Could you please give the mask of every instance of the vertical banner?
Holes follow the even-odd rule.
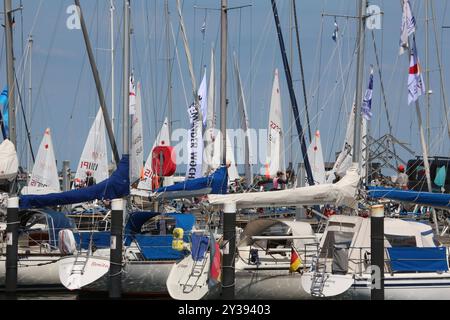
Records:
[[[194,102],[188,109],[188,112],[190,120],[190,128],[188,138],[188,163],[186,175],[186,179],[194,179],[199,178],[203,176],[202,171],[203,146],[202,127],[202,122],[200,121],[199,108],[196,107]]]

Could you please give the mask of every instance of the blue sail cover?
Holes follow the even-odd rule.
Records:
[[[392,248],[387,248],[391,263],[392,272],[444,272],[448,271],[448,265],[447,260],[446,247],[425,248],[423,247],[390,247]]]
[[[157,193],[178,192],[183,191],[195,191],[210,188],[212,189],[210,194],[227,194],[227,188],[228,184],[227,167],[221,167],[215,171],[212,175],[196,179],[189,180],[179,183],[173,185],[168,187],[164,187],[160,188],[155,191]]]
[[[105,180],[100,183],[93,186],[61,193],[56,193],[45,195],[28,195],[20,196],[19,205],[21,209],[39,208],[80,203],[96,200],[110,200],[124,197],[130,194],[129,165],[129,155],[124,155],[118,166],[117,170],[113,173],[109,179]]]
[[[420,192],[379,187],[369,187],[368,190],[369,190],[368,194],[370,198],[377,199],[387,199],[399,201],[404,202],[409,202],[427,206],[436,207],[440,207],[450,209],[450,194],[444,194],[425,192]]]

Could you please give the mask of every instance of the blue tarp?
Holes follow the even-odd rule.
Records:
[[[92,237],[92,243],[99,249],[109,248],[110,246],[110,234],[109,230],[104,232],[86,232],[74,233],[74,237],[76,242],[79,247],[80,243],[80,239],[81,241],[81,248],[85,250],[89,249],[89,245]]]
[[[209,237],[204,235],[202,235],[192,234],[192,257],[194,261],[197,261],[201,260],[205,257],[205,253],[207,252],[209,244]]]
[[[211,188],[211,194],[226,194],[227,192],[228,181],[227,168],[225,167],[221,167],[215,171],[211,176],[205,177],[189,180],[179,183],[173,185],[168,187],[162,187],[154,191],[157,193],[178,192],[181,191],[192,191],[201,190],[207,188]]]
[[[444,194],[425,192],[419,192],[406,190],[402,190],[390,188],[376,187],[368,187],[369,191],[368,194],[370,198],[377,199],[381,198],[399,201],[404,202],[408,202],[434,207],[441,207],[450,209],[450,194]]]
[[[423,248],[411,247],[395,247],[391,248],[387,248],[391,263],[392,272],[440,272],[447,271],[448,267],[446,251],[446,247]]]
[[[170,214],[168,215],[176,220],[176,228],[182,228],[185,232],[187,231],[191,231],[195,223],[195,216],[191,214],[187,214],[178,213],[174,214]]]
[[[172,235],[160,236],[135,235],[135,239],[139,246],[141,253],[145,259],[150,260],[178,260],[184,258],[184,253],[172,249],[172,243],[173,237]]]
[[[130,194],[129,165],[129,155],[124,155],[121,160],[116,171],[112,174],[110,178],[95,185],[90,187],[61,193],[57,193],[45,195],[29,195],[21,196],[19,204],[21,209],[37,208],[50,207],[54,206],[74,204],[96,200],[110,200],[124,197]]]
[[[152,212],[147,212],[144,211],[140,212],[134,212],[129,214],[129,217],[127,223],[125,227],[125,234],[133,234],[140,233],[141,231],[142,226],[150,219],[161,214],[162,213]]]

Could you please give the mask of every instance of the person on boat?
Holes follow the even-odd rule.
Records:
[[[91,171],[87,171],[86,173],[85,186],[88,187],[92,186],[96,184],[96,180],[93,176]]]
[[[400,189],[404,190],[408,190],[408,184],[409,178],[407,174],[405,172],[405,168],[403,165],[399,165],[397,171],[398,169],[398,174],[395,180],[395,186]]]
[[[284,178],[283,180],[283,172],[279,171],[278,171],[276,176],[273,180],[273,190],[280,190],[284,189],[287,182]]]

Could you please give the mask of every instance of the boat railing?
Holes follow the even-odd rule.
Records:
[[[444,258],[436,257],[411,257],[391,258],[389,251],[392,247],[387,248],[386,246],[384,249],[384,272],[392,275],[396,273],[408,272],[429,272],[434,268],[436,272],[448,272],[449,259],[450,253],[449,248],[446,247],[446,254]],[[346,247],[348,254],[345,269],[347,269],[347,273],[352,272],[361,276],[366,273],[371,272],[371,247]],[[313,244],[306,244],[305,247],[313,247],[317,248],[310,261],[305,260],[305,264],[310,264],[310,271],[315,271],[321,268],[325,268],[325,272],[335,273],[334,272],[332,264],[334,260],[336,248],[334,246],[322,248]],[[445,263],[446,269],[441,266],[437,267],[429,267],[430,271],[426,268],[421,268],[420,265],[431,263],[438,263],[440,262]],[[414,265],[418,265],[418,269],[414,271],[410,270]],[[394,248],[412,248],[410,247],[393,247]],[[309,249],[309,253],[315,250]],[[419,247],[418,249],[428,249]],[[408,266],[403,266],[407,264]]]

